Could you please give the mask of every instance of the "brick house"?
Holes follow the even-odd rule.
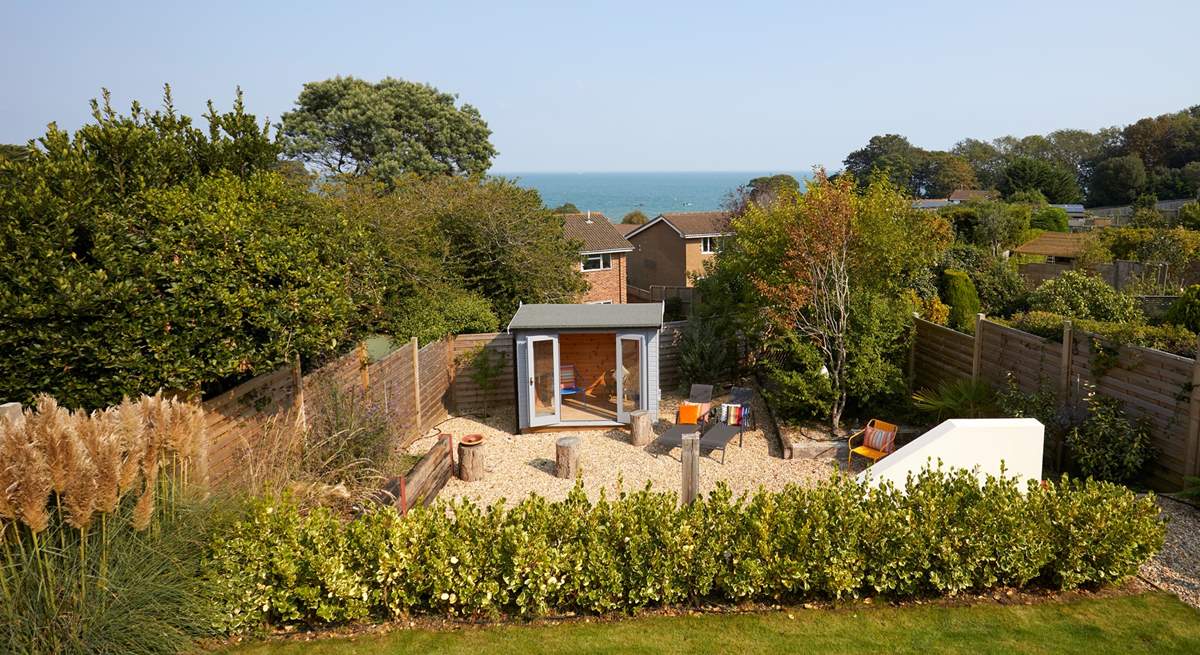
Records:
[[[720,247],[721,239],[732,234],[728,213],[721,211],[702,212],[672,212],[663,214],[629,232],[626,237],[634,249],[629,258],[628,282],[634,293],[648,298],[650,286],[689,287],[693,285],[693,276],[703,275],[704,263],[713,258]]]
[[[583,243],[580,252],[580,268],[589,287],[580,300],[586,303],[598,303],[621,304],[627,302],[627,256],[634,248],[604,215],[598,212],[589,212],[585,214],[568,214],[563,216],[565,238]]]

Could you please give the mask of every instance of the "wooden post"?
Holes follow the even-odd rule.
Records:
[[[453,413],[457,411],[456,404],[456,400],[454,395],[457,369],[456,369],[454,353],[455,351],[455,341],[456,337],[453,335],[448,335],[445,340],[446,353],[445,351],[447,374],[447,388],[444,397],[443,403],[448,413]]]
[[[631,441],[632,445],[640,447],[648,444],[654,437],[650,419],[650,413],[646,410],[637,410],[630,412],[631,426]]]
[[[578,460],[580,441],[578,437],[561,437],[556,442],[556,456],[555,477],[567,479],[573,479],[577,477],[578,471]]]
[[[921,320],[919,313],[913,311],[914,327],[908,355],[908,364],[906,380],[907,390],[910,396],[914,390],[916,375],[916,353],[919,336],[918,324],[917,321]]]
[[[698,498],[700,450],[699,446],[700,432],[683,435],[682,440],[681,458],[682,464],[682,484],[681,499],[684,504],[691,504]]]
[[[1185,461],[1184,474],[1192,476],[1200,475],[1200,337],[1198,337],[1197,348],[1193,365],[1192,380],[1189,403],[1189,427],[1187,444],[1185,452]]]
[[[982,313],[977,313],[975,320],[973,340],[972,381],[978,381],[980,377],[982,366],[983,338],[982,331],[986,316]]]
[[[302,430],[307,430],[307,425],[306,414],[304,404],[304,385],[300,355],[296,354],[292,367],[293,405],[292,409],[295,419],[295,425]]]
[[[1066,408],[1071,402],[1070,386],[1073,349],[1073,330],[1071,320],[1067,319],[1063,321],[1062,348],[1060,362],[1060,375],[1059,386],[1060,400],[1062,407]]]
[[[11,422],[15,422],[22,415],[22,404],[15,402],[10,402],[8,403],[0,404],[0,419],[6,419]]]
[[[419,365],[419,343],[417,337],[413,336],[410,341],[410,355],[412,363],[414,405],[414,412],[416,419],[415,433],[421,434],[425,431],[422,416]]]
[[[459,468],[459,478],[464,481],[471,482],[479,480],[484,477],[483,449],[482,444],[468,445],[460,442],[458,446]]]

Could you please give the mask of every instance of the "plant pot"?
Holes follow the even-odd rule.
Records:
[[[463,437],[460,442],[462,446],[475,446],[481,444],[484,440],[484,436],[481,434],[470,434]]]

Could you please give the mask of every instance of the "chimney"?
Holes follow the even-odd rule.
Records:
[[[590,215],[591,213],[589,208],[586,213],[586,221],[584,221],[588,224],[592,224],[592,220]]]

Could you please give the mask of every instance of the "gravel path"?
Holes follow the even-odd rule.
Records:
[[[1141,568],[1141,575],[1156,585],[1174,593],[1187,604],[1200,608],[1200,511],[1189,505],[1167,498],[1159,498],[1159,504],[1168,519],[1166,540],[1162,552]]]
[[[567,434],[581,438],[580,473],[587,496],[595,500],[603,487],[611,495],[620,488],[637,491],[650,482],[655,490],[678,492],[682,483],[678,448],[668,453],[630,445],[628,432],[622,429],[512,435],[512,416],[497,416],[485,420],[463,417],[453,418],[439,426],[441,431],[459,437],[473,433],[484,434],[485,478],[469,484],[453,477],[438,496],[442,498],[467,498],[487,505],[502,498],[511,503],[534,493],[553,500],[564,498],[575,482],[554,477],[555,440]],[[830,476],[837,467],[832,451],[825,457],[788,460],[780,459],[774,435],[768,440],[765,426],[769,421],[759,419],[757,429],[745,431],[744,446],[739,448],[736,437],[728,446],[724,465],[707,454],[701,458],[701,493],[709,493],[719,481],[725,481],[736,495],[761,488],[777,490],[790,483],[807,484]],[[659,417],[673,418],[680,398],[663,396]],[[422,453],[432,446],[435,437],[429,437],[413,444],[409,452]],[[764,418],[761,400],[757,396],[754,403],[758,418]],[[670,427],[670,421],[661,421],[654,427],[658,434]]]

